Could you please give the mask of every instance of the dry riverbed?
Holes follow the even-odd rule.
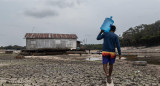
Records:
[[[88,58],[97,57],[101,58],[101,55],[82,55],[82,58],[78,55],[65,55],[45,56],[28,56],[24,59],[17,59],[13,58],[17,55],[10,55],[0,54],[0,85],[3,86],[106,86],[106,83],[101,61],[87,61],[84,59]],[[113,78],[115,85],[116,86],[160,86],[160,75],[159,70],[160,72],[160,67],[159,65],[155,65],[139,66],[133,66],[131,61],[119,60],[118,59],[114,65]]]

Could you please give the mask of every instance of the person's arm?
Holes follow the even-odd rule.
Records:
[[[118,36],[116,38],[116,43],[119,56],[119,59],[121,59],[121,53],[120,44]]]
[[[97,39],[98,40],[102,40],[100,39],[104,38],[104,31],[102,29],[101,32],[98,34]]]

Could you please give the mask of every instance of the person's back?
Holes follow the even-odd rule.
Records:
[[[97,37],[97,41],[98,40],[104,39],[103,46],[102,59],[103,57],[102,63],[103,61],[103,67],[107,77],[107,80],[110,84],[111,82],[111,75],[113,67],[114,62],[115,64],[116,55],[115,50],[115,46],[117,46],[118,53],[119,55],[119,60],[121,57],[121,52],[119,40],[118,36],[114,33],[116,28],[114,25],[110,27],[112,28],[111,29],[110,32],[104,32],[102,29],[101,31]],[[108,62],[110,66],[109,67],[109,73],[108,75],[107,66]]]
[[[103,51],[114,52],[115,52],[115,48],[117,45],[118,52],[120,56],[121,54],[120,45],[118,36],[113,32],[115,31],[112,31],[108,32],[99,32],[101,33],[97,36],[97,40],[98,40],[104,39],[103,46]]]
[[[103,47],[103,51],[115,52],[115,46],[118,36],[112,32],[105,32],[104,35],[104,40]]]

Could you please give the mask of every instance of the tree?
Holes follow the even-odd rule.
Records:
[[[135,28],[130,28],[123,33],[122,36],[123,37],[120,37],[121,46],[151,46],[160,45],[160,20],[152,24],[146,25],[148,24],[144,24],[134,27]]]

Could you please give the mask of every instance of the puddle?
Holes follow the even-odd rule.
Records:
[[[4,66],[8,66],[10,64],[0,64],[0,67]]]
[[[131,57],[127,57],[126,55],[126,60],[129,61],[147,61],[148,64],[151,64],[160,65],[160,56],[139,56],[135,58]]]
[[[125,60],[127,58],[125,57],[121,57],[122,60]],[[119,59],[119,57],[116,58]]]
[[[102,58],[92,57],[90,58],[86,58],[87,61],[93,61],[102,60]],[[122,61],[123,60],[127,59],[125,57],[121,57]],[[119,57],[115,58],[118,59],[119,59]]]
[[[86,58],[87,61],[94,61],[101,60],[103,59],[94,57],[92,58]]]

